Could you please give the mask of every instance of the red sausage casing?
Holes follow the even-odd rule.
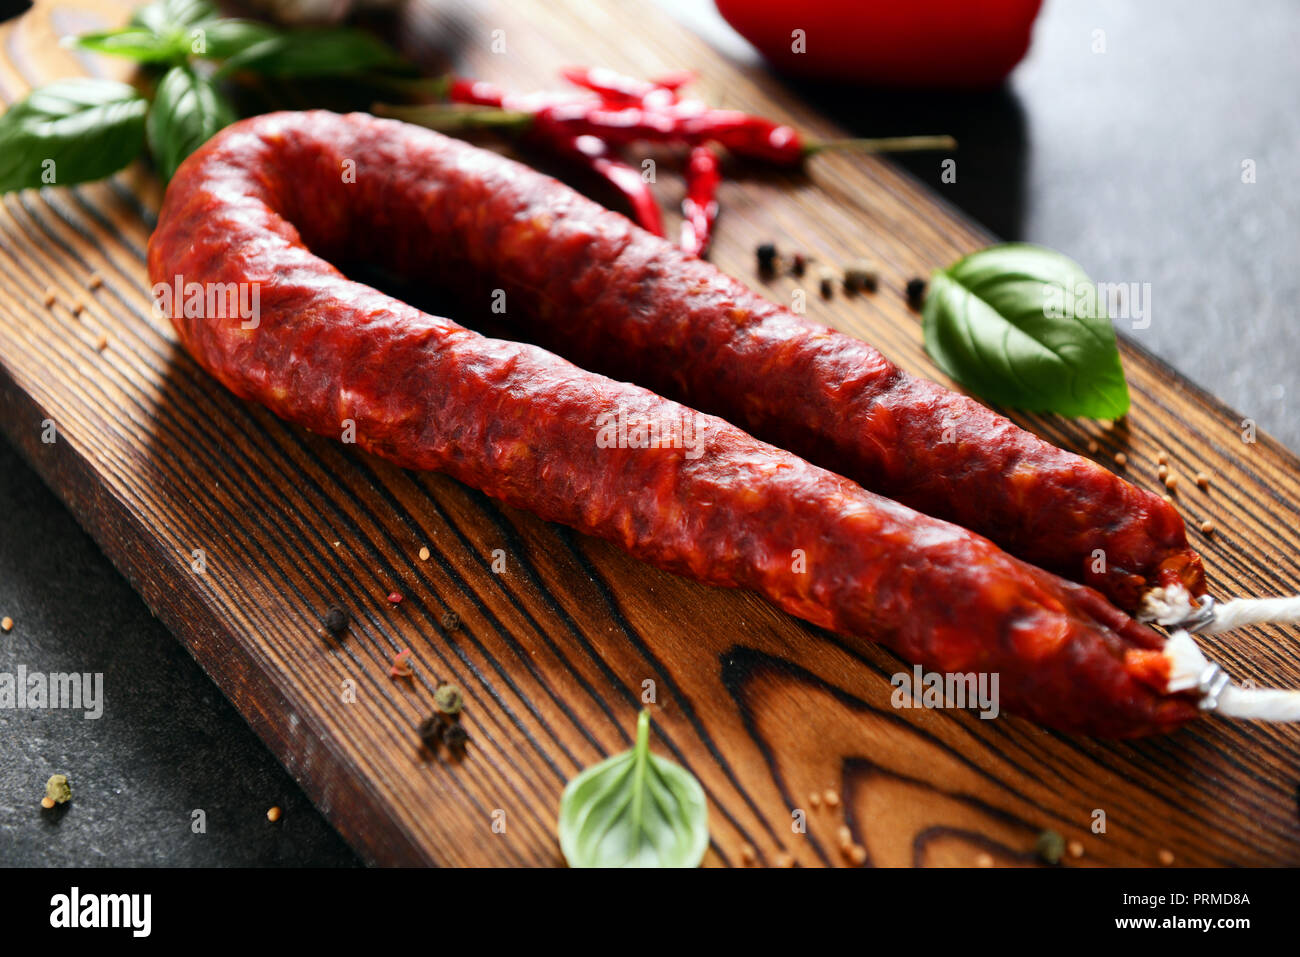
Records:
[[[260,314],[255,320],[172,308],[172,322],[189,353],[229,389],[314,432],[337,436],[351,419],[358,446],[408,468],[440,470],[502,501],[610,541],[654,565],[712,584],[752,588],[791,613],[848,635],[872,637],[933,672],[998,672],[1002,708],[1067,731],[1124,736],[1168,730],[1198,714],[1191,695],[1163,693],[1163,636],[1127,617],[1096,592],[1024,563],[963,528],[913,511],[753,437],[723,420],[692,411],[644,389],[585,371],[536,346],[490,339],[348,279],[316,253],[349,258],[379,254],[399,263],[423,261],[428,232],[407,232],[413,209],[434,221],[464,218],[494,230],[486,204],[450,210],[449,178],[498,185],[500,158],[438,134],[368,116],[314,112],[271,114],[243,121],[218,134],[185,162],[172,180],[148,252],[150,277],[159,286],[257,283]],[[659,434],[681,439],[638,448],[609,431],[610,423],[658,423]]]

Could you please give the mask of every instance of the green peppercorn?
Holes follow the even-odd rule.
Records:
[[[1045,830],[1039,834],[1035,846],[1035,852],[1043,862],[1053,865],[1059,864],[1066,850],[1066,842],[1062,835],[1052,830]]]
[[[46,796],[58,804],[63,804],[69,801],[72,795],[67,776],[63,774],[53,774],[46,783]]]
[[[440,713],[449,716],[454,716],[459,714],[463,706],[463,696],[459,688],[452,684],[442,684],[435,690],[435,706]]]

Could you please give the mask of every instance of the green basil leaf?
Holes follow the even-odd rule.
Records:
[[[160,36],[167,35],[204,22],[216,19],[219,15],[214,5],[208,0],[157,0],[136,10],[129,21],[131,25],[145,28]]]
[[[697,867],[708,846],[707,802],[699,782],[680,765],[648,753],[649,713],[643,710],[638,717],[636,746],[585,770],[567,784],[562,796],[558,824],[559,839],[566,861],[574,867]]]
[[[35,90],[0,117],[0,193],[46,185],[68,185],[103,178],[126,166],[137,156],[143,144],[147,102],[132,86],[108,80],[74,79],[53,83]]]
[[[378,69],[407,69],[408,65],[395,50],[371,34],[350,28],[318,28],[297,30],[256,43],[227,60],[219,72],[224,74],[239,70],[246,70],[268,76],[281,77],[300,77],[356,74]]]
[[[1000,405],[1067,416],[1112,419],[1125,415],[1131,404],[1113,329],[1096,286],[1076,263],[1057,252],[1032,244],[993,245],[934,273],[922,311],[926,351],[943,370],[979,397]]]
[[[224,18],[196,27],[199,34],[191,50],[197,56],[220,60],[236,55],[257,44],[280,36],[279,31],[268,25],[252,21]]]
[[[159,84],[147,121],[148,142],[160,175],[166,181],[170,179],[183,160],[218,131],[233,122],[236,118],[234,110],[217,89],[213,82],[187,66],[177,66],[168,71]]]
[[[150,63],[183,60],[190,51],[183,34],[176,32],[160,35],[141,27],[126,27],[121,29],[80,35],[74,38],[75,45],[95,52],[128,58],[139,62]]]

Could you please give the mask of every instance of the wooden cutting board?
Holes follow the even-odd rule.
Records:
[[[1168,737],[1125,743],[1065,737],[1011,717],[985,722],[972,713],[891,708],[889,676],[905,667],[878,647],[810,629],[751,594],[706,588],[644,566],[607,545],[510,510],[442,476],[410,473],[288,426],[225,392],[180,351],[171,328],[151,315],[143,256],[161,190],[140,163],[107,183],[5,196],[0,214],[0,425],[357,850],[377,864],[561,864],[554,824],[561,788],[580,769],[628,745],[647,687],[655,692],[654,748],[691,768],[710,796],[711,864],[774,863],[784,852],[803,865],[845,864],[836,833],[846,825],[876,865],[1032,865],[1035,836],[1050,827],[1085,849],[1066,865],[1243,864],[1300,864],[1300,728],[1204,721]],[[1191,524],[1213,520],[1213,536],[1193,532],[1217,596],[1300,592],[1300,461],[1265,435],[1246,443],[1242,418],[1127,342],[1123,355],[1134,397],[1133,413],[1117,427],[1025,415],[1017,420],[1056,443],[1109,461],[1123,451],[1130,480],[1153,487],[1159,452],[1182,478],[1176,502]],[[873,342],[909,370],[935,376],[900,286],[991,239],[889,163],[842,156],[816,159],[807,176],[766,173],[725,185],[714,263],[750,283],[754,243],[771,238],[832,263],[863,255],[882,263],[883,289],[872,297],[809,299],[811,315]],[[462,71],[526,89],[552,85],[558,65],[591,62],[642,75],[690,65],[700,71],[703,98],[790,121],[815,136],[837,134],[767,76],[739,71],[668,19],[607,2],[413,4],[403,34],[454,48]],[[52,0],[0,28],[0,94],[10,102],[38,83],[83,72],[124,77],[123,65],[59,48],[58,36],[122,22],[131,4],[117,0]],[[1268,685],[1300,687],[1296,631],[1260,628],[1204,642],[1233,675]],[[463,687],[471,746],[460,762],[421,756],[415,732],[441,679]],[[320,637],[321,615],[336,602],[355,616],[350,638],[338,645]],[[389,662],[410,647],[416,676],[393,680]],[[658,189],[675,208],[681,181],[663,174]],[[793,281],[777,280],[765,292],[788,302]],[[489,50],[495,29],[505,29],[506,53]],[[807,812],[807,834],[791,828],[795,810]],[[1199,469],[1214,477],[1207,492],[1191,481]],[[505,554],[505,572],[492,571],[494,550]]]

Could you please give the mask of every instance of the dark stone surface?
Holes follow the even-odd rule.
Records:
[[[14,619],[13,630],[0,636],[0,673],[15,674],[19,666],[41,673],[103,673],[103,714],[88,720],[82,710],[0,710],[0,865],[38,866],[109,865],[355,865],[358,860],[179,643],[155,618],[75,521],[8,444],[0,440],[0,615]],[[57,772],[69,776],[73,800],[48,812],[39,807],[47,778]],[[206,815],[206,834],[192,832],[193,811]],[[264,815],[273,804],[283,808],[283,818],[273,825]]]
[[[1152,283],[1152,325],[1131,335],[1295,448],[1300,445],[1300,422],[1293,414],[1300,378],[1291,313],[1300,293],[1300,175],[1300,115],[1293,110],[1300,69],[1289,42],[1300,24],[1300,7],[1278,0],[1252,4],[1248,11],[1214,2],[1071,3],[1047,0],[1031,54],[1003,92],[974,97],[898,96],[806,88],[802,92],[858,134],[949,131],[961,138],[957,185],[940,185],[935,157],[909,158],[908,167],[1001,236],[1042,242],[1073,255],[1097,281]],[[104,672],[106,707],[101,720],[86,720],[78,713],[0,711],[0,864],[353,864],[357,861],[178,643],[161,626],[31,470],[0,440],[0,613],[16,620],[13,632],[0,636],[0,673],[24,664],[33,670]],[[735,57],[749,57],[747,47],[703,3],[661,1]],[[68,807],[44,814],[38,806],[47,776],[59,770],[70,775],[75,798]],[[1258,183],[1241,184],[1240,163],[1256,159]],[[193,809],[207,811],[207,834],[190,833]],[[1094,29],[1106,30],[1106,54],[1091,53]],[[286,810],[277,826],[264,819],[272,803]]]

